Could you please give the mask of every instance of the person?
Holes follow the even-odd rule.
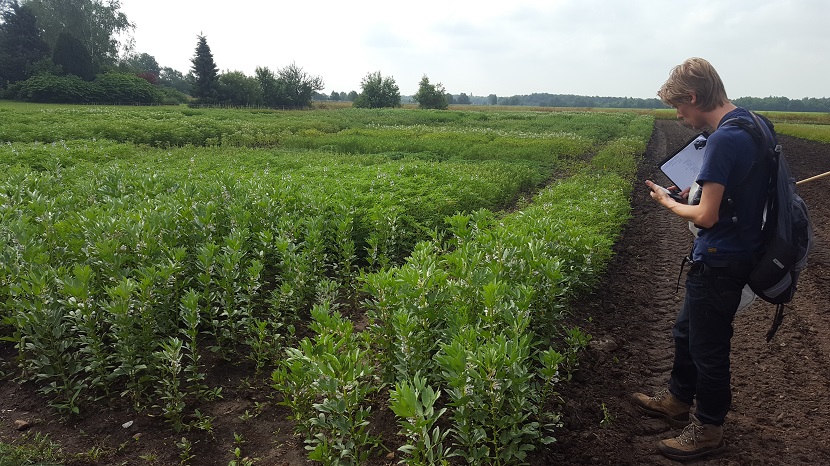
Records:
[[[659,452],[673,460],[686,460],[718,452],[725,448],[723,425],[731,404],[730,373],[730,357],[733,320],[741,299],[742,292],[762,243],[761,226],[770,170],[759,160],[761,147],[750,132],[736,125],[722,125],[731,118],[742,118],[753,122],[751,114],[729,101],[721,78],[709,62],[700,58],[690,58],[674,68],[657,94],[663,102],[675,108],[678,118],[697,130],[715,130],[708,136],[703,163],[696,181],[700,191],[699,202],[678,202],[651,180],[645,181],[654,200],[681,218],[689,221],[699,228],[689,257],[690,263],[685,282],[685,298],[672,329],[674,344],[674,359],[668,386],[654,396],[634,392],[632,399],[635,405],[648,415],[665,419],[674,426],[686,425],[679,436],[663,440],[658,445]],[[764,130],[774,139],[773,125],[764,119]],[[688,198],[688,187],[670,187],[684,190],[680,193]]]

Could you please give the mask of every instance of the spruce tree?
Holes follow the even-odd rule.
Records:
[[[194,79],[192,90],[192,96],[204,103],[215,103],[218,99],[219,72],[212,55],[210,48],[207,43],[205,36],[199,35],[195,55],[191,60],[192,65],[191,70]]]

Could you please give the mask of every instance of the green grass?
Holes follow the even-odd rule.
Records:
[[[51,441],[47,435],[42,435],[37,433],[33,435],[24,435],[19,439],[9,443],[0,442],[0,466],[57,466],[61,464],[64,456],[59,445]]]
[[[775,128],[777,133],[825,143],[830,143],[830,124],[802,124],[780,123],[776,123]]]

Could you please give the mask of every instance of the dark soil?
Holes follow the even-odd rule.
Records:
[[[672,464],[656,452],[657,441],[680,433],[635,411],[627,399],[632,391],[656,391],[665,385],[671,367],[673,348],[670,329],[683,297],[683,288],[675,292],[681,258],[688,252],[692,239],[686,225],[653,202],[643,184],[634,190],[632,218],[616,246],[616,255],[596,293],[575,304],[574,315],[592,319],[578,323],[594,337],[576,378],[561,390],[564,427],[556,433],[558,441],[529,458],[531,465],[566,464],[628,465]],[[772,320],[773,306],[759,301],[736,316],[732,358],[733,404],[725,429],[728,448],[722,455],[695,463],[717,465],[763,465],[830,464],[830,337],[830,255],[829,205],[830,177],[800,186],[799,191],[810,207],[816,235],[816,247],[807,270],[802,274],[800,289],[773,341],[764,340]],[[240,364],[218,363],[210,370],[209,379],[225,387],[222,399],[201,408],[211,420],[212,432],[193,430],[176,434],[162,419],[132,412],[119,400],[69,421],[61,420],[29,384],[19,385],[6,376],[0,382],[0,441],[10,443],[36,432],[48,435],[76,465],[179,465],[182,448],[176,444],[185,436],[193,445],[191,465],[224,466],[234,459],[235,433],[245,440],[239,445],[243,456],[257,459],[255,465],[307,465],[302,441],[293,437],[287,409],[276,404],[266,376],[247,378],[248,368]],[[666,182],[655,166],[663,157],[689,139],[693,132],[676,121],[658,121],[637,178]],[[830,145],[781,136],[794,175],[800,179],[830,170]],[[392,416],[377,416],[372,427],[382,434],[390,450],[397,448]],[[0,371],[12,372],[13,347],[0,343]],[[395,464],[400,459],[382,454],[374,464]],[[32,423],[24,432],[16,430],[16,420]]]

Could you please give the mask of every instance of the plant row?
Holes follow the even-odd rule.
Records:
[[[414,131],[437,133],[452,132],[456,135],[435,135],[444,142],[453,136],[463,138],[470,134],[468,144],[478,144],[502,137],[566,137],[588,139],[593,144],[604,144],[625,134],[640,117],[630,113],[570,112],[485,112],[409,110],[401,109],[345,109],[322,111],[253,111],[222,109],[192,109],[184,107],[102,107],[27,105],[0,102],[0,142],[35,142],[48,143],[63,140],[84,140],[103,139],[164,147],[189,145],[200,146],[272,147],[284,144],[288,147],[324,147],[345,152],[354,152],[338,149],[336,135],[342,131],[348,147],[356,129],[375,129],[369,136],[376,139],[380,128],[399,129],[410,128]],[[313,140],[322,135],[335,139],[314,144]],[[367,152],[374,153],[399,149],[380,147]],[[393,132],[389,138],[380,135],[383,139],[412,136]],[[430,139],[419,133],[417,139]],[[453,150],[439,151],[445,156]],[[429,150],[432,145],[414,152]],[[371,149],[371,145],[365,144],[363,149]]]
[[[560,382],[568,379],[577,365],[577,355],[591,337],[564,324],[570,300],[594,286],[611,256],[611,247],[628,216],[631,179],[598,166],[544,189],[526,209],[499,219],[486,210],[447,218],[450,232],[444,237],[419,243],[405,264],[367,275],[361,280],[367,293],[368,328],[360,333],[337,311],[337,303],[324,299],[316,304],[312,314],[314,335],[287,350],[286,357],[272,376],[274,388],[283,394],[313,459],[326,464],[363,464],[380,441],[368,428],[377,397],[388,396],[388,406],[396,415],[400,426],[402,462],[415,465],[442,464],[456,457],[466,464],[522,464],[532,450],[552,441],[560,420],[551,402]],[[645,139],[627,138],[609,146],[608,152],[633,161],[645,146]]]

